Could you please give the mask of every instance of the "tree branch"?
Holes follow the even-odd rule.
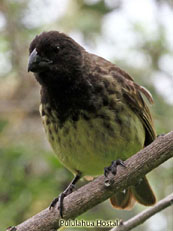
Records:
[[[109,231],[128,231],[132,230],[132,229],[146,221],[148,219],[155,214],[168,207],[172,205],[173,205],[173,193],[163,199],[158,202],[157,204],[150,208],[145,210],[139,214],[135,216],[127,221],[122,223],[123,224],[115,228],[113,228]]]
[[[106,187],[104,183],[104,176],[100,176],[93,181],[82,187],[68,196],[64,200],[64,210],[63,208],[64,219],[73,219],[98,204],[102,202],[110,197],[116,192],[125,188],[133,184],[140,178],[173,156],[173,131],[167,134],[156,139],[153,143],[146,147],[142,150],[125,161],[127,167],[125,168],[118,166],[118,170],[116,176],[113,177],[112,183],[110,187]],[[55,231],[59,226],[60,214],[59,216],[58,204],[55,208],[50,211],[48,208],[44,210],[22,223],[16,226],[16,231]]]

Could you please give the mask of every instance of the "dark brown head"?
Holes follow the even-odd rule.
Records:
[[[84,49],[72,39],[63,33],[55,31],[50,31],[48,32],[44,32],[34,38],[30,45],[29,52],[30,53],[28,67],[28,71],[34,72],[37,79],[41,84],[46,84],[50,83],[53,84],[58,78],[62,78],[71,76],[78,71],[79,71],[82,65],[83,61],[82,51],[84,51]]]

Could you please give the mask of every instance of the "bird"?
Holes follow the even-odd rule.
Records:
[[[152,142],[156,137],[153,121],[149,108],[144,97],[152,104],[153,100],[151,93],[145,88],[136,83],[130,75],[116,65],[101,57],[86,51],[83,47],[70,37],[64,33],[57,31],[47,31],[37,35],[32,41],[29,48],[29,52],[28,71],[32,72],[41,87],[40,95],[41,93],[40,113],[46,135],[53,150],[62,164],[70,171],[74,174],[74,178],[62,194],[52,201],[50,208],[54,207],[58,200],[60,204],[60,213],[63,218],[63,198],[72,192],[77,181],[83,177],[96,177],[104,173],[105,178],[110,171],[115,174],[117,165],[125,166],[124,161],[131,156]],[[155,195],[145,175],[133,185],[122,191],[116,193],[109,199],[114,207],[120,209],[131,209],[136,201],[146,206],[150,206],[154,204],[156,200]]]

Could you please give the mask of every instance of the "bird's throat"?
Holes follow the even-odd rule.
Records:
[[[98,106],[97,102],[93,98],[93,93],[91,87],[88,87],[88,83],[84,81],[80,82],[70,82],[62,83],[62,82],[53,86],[42,86],[41,91],[41,103],[44,105],[50,105],[50,108],[55,111],[61,124],[63,124],[66,120],[70,118],[74,120],[77,120],[79,115],[82,111],[86,111],[93,112],[97,110]]]

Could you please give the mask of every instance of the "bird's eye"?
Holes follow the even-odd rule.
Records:
[[[53,46],[52,45],[51,49],[54,53],[58,53],[60,50],[60,46],[59,45],[55,46],[57,45]]]
[[[56,46],[56,50],[59,51],[60,50],[60,46]]]

